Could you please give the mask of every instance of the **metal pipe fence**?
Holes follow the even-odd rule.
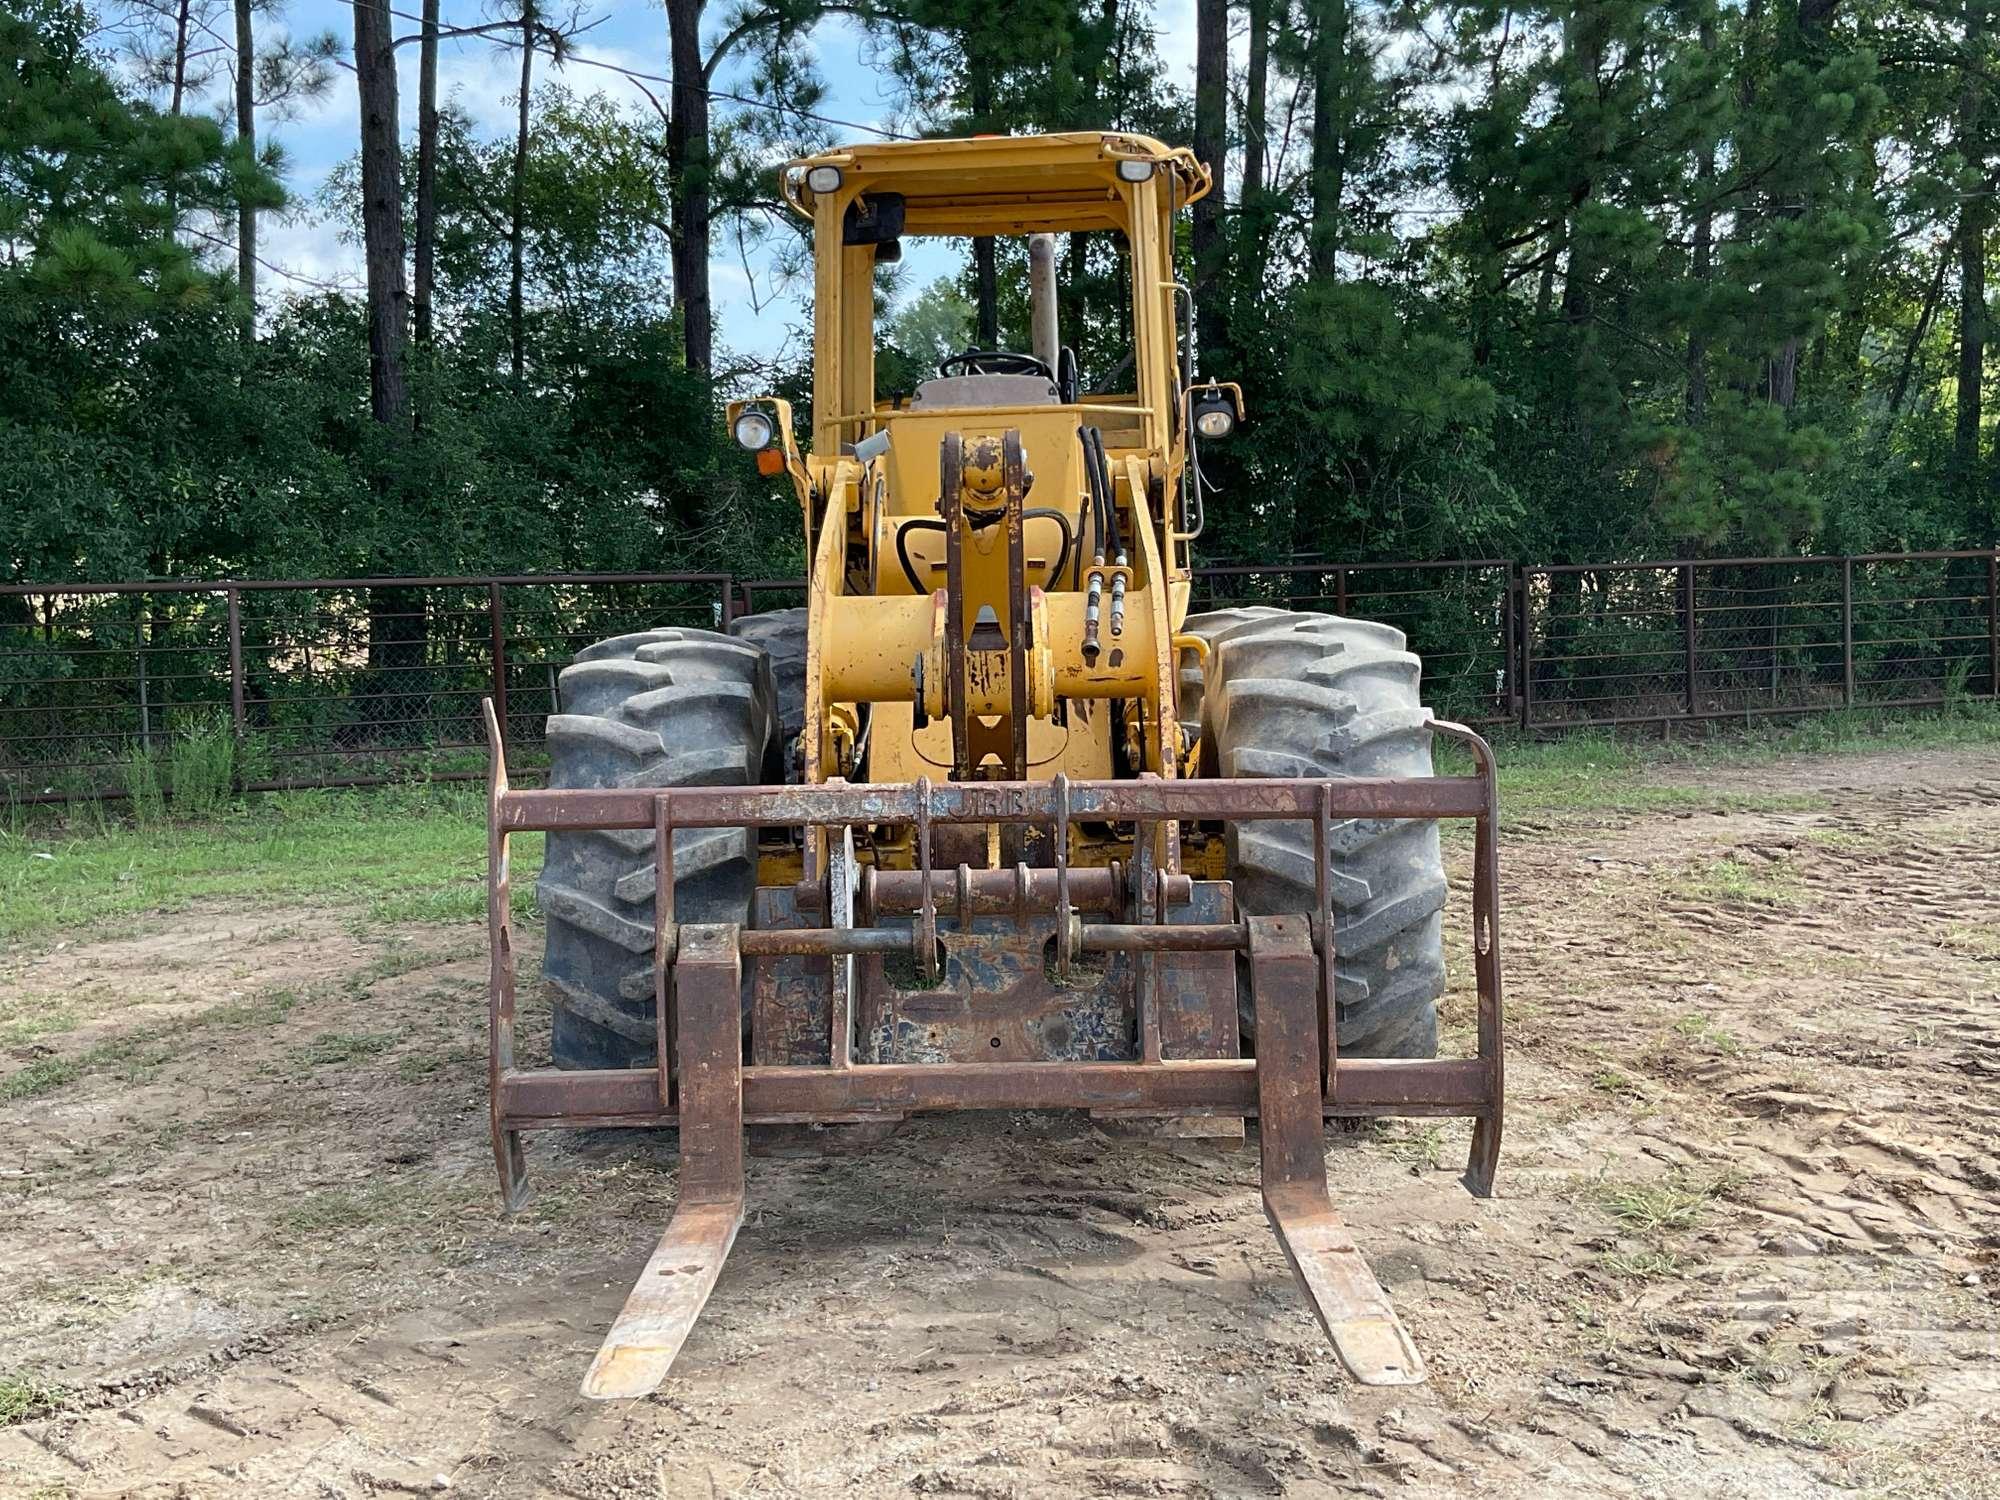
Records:
[[[533,768],[561,669],[582,646],[611,635],[665,625],[723,628],[735,615],[804,603],[802,580],[743,580],[721,572],[0,585],[0,802],[121,796],[135,757],[163,756],[192,733],[231,736],[238,786],[250,790],[483,775],[478,700],[494,696],[514,766]],[[1821,557],[1710,559],[1544,566],[1494,559],[1417,563],[1218,564],[1196,570],[1191,612],[1261,604],[1348,614],[1396,625],[1425,660],[1425,701],[1461,721],[1533,731],[1731,719],[1847,708],[1919,707],[2000,695],[2000,553],[1991,550]]]

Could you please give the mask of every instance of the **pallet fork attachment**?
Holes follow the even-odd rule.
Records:
[[[664,1380],[715,1285],[745,1214],[745,1123],[873,1118],[947,1109],[1077,1109],[1258,1117],[1263,1199],[1268,1219],[1343,1367],[1361,1384],[1404,1385],[1425,1379],[1423,1359],[1331,1202],[1324,1159],[1322,1121],[1332,1115],[1467,1115],[1475,1121],[1465,1185],[1479,1197],[1491,1194],[1502,1128],[1503,1090],[1493,757],[1481,738],[1454,723],[1434,727],[1472,749],[1475,775],[1420,779],[966,783],[931,785],[522,791],[509,788],[490,703],[489,863],[491,1125],[504,1202],[511,1211],[526,1197],[522,1132],[548,1128],[679,1125],[680,1202],[582,1385],[592,1399],[643,1397]],[[1473,950],[1478,999],[1478,1055],[1467,1059],[1340,1059],[1332,1026],[1331,907],[1322,881],[1317,912],[1219,923],[1162,923],[1165,901],[1133,903],[1151,921],[1087,923],[1065,908],[1056,917],[1075,952],[1148,954],[1155,969],[1175,953],[1234,951],[1245,954],[1256,1020],[1256,1057],[1175,1058],[1158,1054],[1158,988],[1135,983],[1135,1061],[857,1064],[843,1045],[821,1066],[744,1065],[741,979],[746,958],[904,952],[937,928],[928,870],[921,883],[919,916],[907,930],[842,924],[852,908],[827,887],[817,908],[832,925],[778,930],[675,923],[670,898],[656,912],[656,1067],[585,1072],[518,1068],[514,1053],[515,1002],[508,859],[509,833],[532,829],[653,829],[666,864],[658,888],[669,891],[674,828],[791,825],[828,831],[837,852],[855,825],[1205,820],[1310,819],[1328,856],[1334,822],[1357,817],[1474,819]],[[1055,902],[1068,908],[1068,870],[1058,868]],[[1039,886],[1016,871],[1023,906]]]

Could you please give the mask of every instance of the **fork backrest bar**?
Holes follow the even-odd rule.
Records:
[[[1490,811],[1490,785],[1481,775],[1427,778],[1077,781],[1069,783],[1067,816],[1071,821],[1256,820],[1311,819],[1323,811],[1322,788],[1331,798],[1330,815],[1336,818],[1479,818]],[[714,787],[675,788],[672,821],[679,828],[883,824],[915,824],[925,810],[931,823],[1047,823],[1059,814],[1057,791],[1045,782],[944,783],[920,793],[914,785],[856,785],[836,781],[810,786]],[[656,788],[507,790],[498,797],[499,824],[508,831],[652,829],[655,824]]]

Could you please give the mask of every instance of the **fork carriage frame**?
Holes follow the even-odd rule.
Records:
[[[523,1134],[548,1128],[680,1127],[680,1197],[669,1227],[586,1378],[583,1393],[602,1399],[643,1395],[660,1384],[712,1288],[744,1215],[743,1129],[746,1124],[880,1120],[924,1111],[1078,1109],[1152,1116],[1258,1116],[1265,1211],[1342,1363],[1363,1383],[1402,1384],[1424,1379],[1422,1360],[1330,1203],[1321,1141],[1325,1116],[1469,1116],[1475,1121],[1464,1183],[1478,1197],[1491,1194],[1503,1123],[1503,1072],[1494,762],[1489,746],[1469,728],[1439,720],[1432,727],[1472,751],[1475,775],[1429,778],[997,782],[537,790],[510,787],[489,701],[489,1086],[492,1141],[506,1208],[517,1209],[527,1194]],[[1132,964],[1139,1053],[1133,1061],[859,1062],[854,1059],[854,956],[905,953],[934,975],[939,913],[947,905],[960,923],[976,911],[1053,912],[1058,970],[1081,954],[1127,954]],[[578,1071],[518,1066],[508,838],[517,831],[649,830],[657,840],[654,1003],[659,1062],[652,1068]],[[1335,963],[1330,867],[1334,824],[1350,819],[1473,819],[1472,950],[1478,1002],[1476,1056],[1456,1059],[1342,1059],[1331,1020]],[[1177,867],[1179,821],[1310,820],[1321,855],[1315,913],[1220,922],[1171,922],[1171,906],[1188,883]],[[830,834],[826,858],[809,854],[796,908],[819,925],[766,930],[675,922],[671,836],[679,828],[787,826]],[[742,960],[797,955],[832,961],[827,1064],[745,1065],[742,1047]],[[1169,1057],[1161,1023],[1163,962],[1173,954],[1243,954],[1256,1018],[1256,1057]],[[1054,870],[933,871],[929,831],[950,824],[1033,825],[1049,833]],[[857,877],[843,832],[857,825],[911,825],[920,869],[870,881],[876,903],[911,914],[909,928],[854,925]],[[1134,825],[1134,861],[1128,871],[1068,868],[1066,828],[1075,820]],[[1121,884],[1109,907],[1138,921],[1085,922],[1079,906]]]

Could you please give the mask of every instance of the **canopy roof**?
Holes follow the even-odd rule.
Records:
[[[841,199],[860,193],[899,192],[905,199],[905,232],[914,235],[1018,234],[1098,228],[1124,229],[1138,186],[1118,178],[1121,160],[1153,162],[1155,179],[1169,188],[1157,201],[1167,215],[1208,193],[1211,174],[1186,148],[1173,148],[1147,136],[1112,131],[1034,136],[993,136],[853,145],[790,162],[781,174],[781,190],[790,207],[811,218],[819,200],[806,181],[812,167],[834,166],[842,172]]]

